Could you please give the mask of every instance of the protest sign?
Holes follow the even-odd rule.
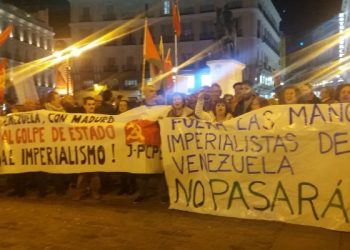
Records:
[[[93,114],[72,114],[42,110],[30,112],[9,114],[1,120],[0,133],[1,142],[0,153],[0,174],[42,171],[53,173],[107,172],[156,173],[162,172],[159,130],[157,119],[167,113],[170,108],[166,106],[154,107],[143,106],[117,116]]]
[[[163,164],[169,189],[171,208],[194,212],[241,218],[275,220],[298,224],[309,225],[344,231],[350,231],[349,213],[350,209],[350,104],[333,104],[331,105],[312,105],[270,106],[244,115],[222,123],[214,123],[183,118],[168,118],[160,121],[162,142]]]

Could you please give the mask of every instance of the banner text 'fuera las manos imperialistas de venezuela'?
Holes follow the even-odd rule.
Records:
[[[270,106],[244,115],[222,123],[213,123],[182,118],[171,118],[160,120],[162,144],[163,161],[171,202],[171,208],[202,213],[243,218],[274,220],[316,226],[343,231],[350,231],[349,213],[350,209],[350,176],[349,172],[350,152],[350,104],[334,104],[332,105],[312,105]]]

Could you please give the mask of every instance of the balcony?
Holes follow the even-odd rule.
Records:
[[[260,4],[259,3],[258,8],[261,12],[267,21],[271,26],[275,32],[279,35],[280,32],[279,31],[277,27],[276,27],[277,25],[273,22],[272,18],[268,15]]]
[[[262,41],[268,45],[268,47],[269,47],[278,55],[280,54],[279,51],[278,45],[276,43],[271,41],[264,36],[262,40],[264,40]]]
[[[200,40],[211,40],[215,39],[215,33],[213,32],[208,32],[204,33],[201,33],[200,36]]]

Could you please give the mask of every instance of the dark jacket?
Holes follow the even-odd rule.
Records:
[[[95,113],[99,114],[116,115],[117,113],[117,112],[113,105],[109,103],[103,102],[102,102],[101,106],[97,108]]]

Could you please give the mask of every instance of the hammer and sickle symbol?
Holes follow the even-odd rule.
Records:
[[[127,130],[132,130],[128,134],[126,138],[129,142],[130,140],[134,141],[139,141],[144,143],[145,139],[145,138],[142,133],[142,129],[138,124],[134,123],[131,123],[126,126]]]

